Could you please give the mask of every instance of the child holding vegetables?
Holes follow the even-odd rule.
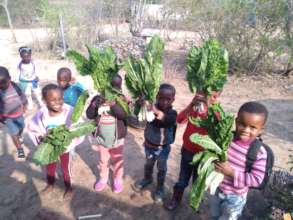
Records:
[[[264,146],[260,147],[256,155],[256,158],[252,165],[250,173],[246,171],[248,149],[249,149],[252,142],[254,142],[263,131],[268,115],[267,109],[261,104],[257,102],[248,102],[241,106],[238,112],[236,120],[236,130],[233,141],[228,148],[228,162],[216,162],[215,167],[217,171],[225,175],[223,182],[219,186],[214,196],[211,196],[210,201],[211,214],[214,220],[223,219],[236,220],[241,214],[246,202],[246,197],[250,187],[258,187],[264,179],[266,171],[267,159],[268,156],[267,151]]]
[[[139,191],[144,188],[148,185],[152,183],[153,177],[152,178],[153,171],[153,167],[157,161],[158,174],[157,172],[157,186],[156,190],[154,194],[154,200],[157,202],[162,202],[164,194],[164,184],[167,171],[167,161],[170,150],[170,145],[174,142],[175,138],[176,126],[176,120],[177,112],[172,108],[172,104],[175,98],[175,89],[172,85],[168,84],[161,84],[158,92],[156,98],[156,103],[152,106],[152,110],[155,114],[155,118],[152,122],[148,122],[145,129],[144,136],[145,140],[144,144],[146,157],[146,160],[144,168],[144,178],[136,183],[135,186]]]
[[[189,117],[194,117],[205,118],[207,115],[207,109],[210,104],[215,103],[221,92],[213,91],[210,96],[208,96],[201,92],[197,92],[192,101],[183,111],[178,114],[177,119],[177,123],[181,124],[183,123],[187,123],[187,126],[183,135],[183,145],[181,151],[181,157],[180,170],[178,182],[174,186],[172,199],[166,202],[164,205],[167,210],[171,211],[175,210],[181,201],[183,196],[184,190],[188,185],[191,176],[193,177],[193,181],[195,181],[197,177],[197,167],[191,164],[194,155],[201,151],[202,151],[202,147],[192,142],[191,142],[189,138],[191,134],[196,133],[203,135],[207,135],[207,131],[204,127],[199,127],[189,121]]]
[[[96,191],[102,191],[107,185],[109,174],[109,160],[111,159],[112,164],[113,168],[113,191],[116,193],[120,193],[123,189],[123,174],[124,170],[123,165],[123,154],[124,140],[127,133],[127,129],[125,121],[127,114],[123,108],[118,104],[114,101],[109,101],[100,95],[96,95],[92,100],[86,111],[86,114],[89,119],[96,119],[97,128],[93,138],[93,142],[97,147],[100,153],[100,157],[98,162],[98,166],[100,170],[100,179],[95,183],[94,187]],[[121,90],[122,79],[118,74],[112,78],[111,83],[112,87],[117,90]]]
[[[35,145],[40,144],[45,136],[51,128],[55,128],[59,126],[65,124],[68,128],[71,124],[71,117],[73,109],[72,107],[64,103],[63,93],[59,86],[54,84],[47,84],[42,90],[42,96],[46,106],[42,107],[34,116],[29,124],[28,129],[29,134],[31,138]],[[66,152],[60,155],[60,160],[63,176],[65,187],[65,191],[63,197],[65,199],[72,197],[72,190],[70,174],[70,162],[69,151],[75,147],[78,144],[77,141],[73,141],[69,146],[66,151]],[[43,193],[48,193],[52,191],[54,187],[57,162],[53,162],[46,166],[47,180],[47,186],[43,189]]]

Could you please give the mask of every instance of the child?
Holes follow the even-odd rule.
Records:
[[[250,144],[263,132],[268,115],[267,109],[261,104],[257,102],[247,102],[240,107],[236,120],[236,132],[233,141],[228,149],[228,162],[217,162],[215,166],[217,171],[222,173],[226,176],[218,188],[216,194],[210,198],[211,216],[212,214],[213,219],[223,219],[236,220],[241,214],[246,202],[246,197],[250,187],[258,187],[263,180],[265,175],[267,156],[267,152],[263,146],[258,150],[257,157],[253,164],[250,172],[246,172],[246,158]]]
[[[25,125],[24,123],[24,119],[23,115],[25,111],[27,104],[27,100],[25,96],[19,87],[15,83],[11,81],[11,76],[10,78],[9,71],[4,67],[0,66],[0,122],[4,125],[7,132],[12,138],[13,142],[17,149],[18,158],[24,158],[25,156],[22,144],[21,136]]]
[[[36,74],[35,69],[35,65],[31,57],[32,53],[32,52],[31,48],[27,47],[21,47],[19,48],[19,52],[21,59],[21,60],[18,66],[19,74],[19,80],[20,86],[23,91],[27,97],[28,99],[28,108],[29,110],[33,109],[33,107],[32,92],[36,96],[39,106],[43,105],[42,104],[41,97],[41,92],[39,87],[38,84],[39,79]]]
[[[173,195],[171,200],[167,201],[164,205],[166,209],[170,211],[175,210],[181,201],[184,191],[184,190],[188,185],[191,176],[193,177],[193,181],[195,181],[197,177],[197,167],[189,163],[192,161],[194,155],[202,150],[202,147],[196,144],[192,143],[189,139],[190,135],[194,133],[202,134],[203,135],[207,134],[207,130],[204,128],[195,126],[194,124],[190,123],[188,119],[190,116],[195,117],[200,117],[202,118],[207,117],[205,111],[199,111],[198,109],[199,103],[204,103],[204,106],[208,107],[208,105],[216,102],[216,100],[220,94],[220,92],[214,92],[208,97],[201,93],[197,93],[190,104],[177,116],[177,123],[181,124],[187,122],[187,126],[183,135],[183,145],[181,151],[181,157],[180,170],[178,182],[174,185],[173,190]]]
[[[98,163],[98,167],[100,170],[100,179],[95,183],[94,187],[96,191],[102,191],[107,185],[109,174],[109,160],[111,159],[112,164],[113,168],[113,191],[116,193],[120,193],[123,189],[123,184],[122,179],[124,170],[123,165],[123,154],[124,140],[127,133],[127,129],[125,121],[127,114],[117,103],[113,102],[106,101],[101,95],[96,95],[92,100],[89,106],[86,111],[86,114],[89,119],[95,119],[97,124],[97,129],[95,133],[93,138],[93,142],[97,147],[98,151],[99,149],[100,157]],[[121,90],[122,79],[118,74],[111,80],[112,87],[118,90]]]
[[[48,131],[49,129],[65,124],[68,128],[71,124],[71,116],[73,111],[72,107],[64,103],[62,89],[61,91],[60,87],[54,84],[47,84],[42,90],[42,94],[43,100],[46,106],[42,107],[34,116],[31,122],[28,127],[29,133],[30,136],[35,145],[39,144]],[[65,199],[72,197],[72,190],[70,174],[69,161],[69,151],[77,145],[76,141],[73,141],[65,153],[60,156],[61,166],[62,169],[65,187],[65,191],[63,197]],[[54,187],[57,161],[46,166],[47,174],[47,185],[42,191],[45,193],[51,192]]]
[[[74,107],[79,97],[84,91],[85,90],[83,86],[79,83],[78,82],[73,84],[72,83],[72,76],[71,71],[69,68],[63,67],[64,68],[60,68],[57,73],[57,80],[58,84],[61,88],[63,90],[64,98],[64,102],[69,105],[73,107]]]
[[[152,122],[148,122],[144,134],[145,140],[144,144],[146,157],[146,160],[144,168],[144,178],[140,181],[135,184],[135,187],[140,190],[144,188],[148,185],[152,183],[153,167],[157,161],[158,174],[157,172],[157,186],[156,190],[154,194],[154,200],[157,202],[162,202],[164,194],[164,184],[167,171],[167,161],[170,150],[170,145],[174,142],[175,138],[176,126],[176,122],[177,112],[172,108],[172,104],[174,101],[176,92],[174,87],[169,84],[162,84],[159,89],[156,99],[156,103],[153,107],[153,111],[156,117]]]

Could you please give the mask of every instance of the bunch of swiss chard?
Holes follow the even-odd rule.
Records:
[[[161,82],[163,70],[163,65],[162,61],[163,59],[164,43],[159,36],[154,35],[151,40],[147,47],[143,58],[137,59],[131,54],[125,62],[124,67],[126,72],[125,79],[126,85],[134,100],[143,100],[152,103],[155,99]],[[148,111],[145,105],[141,102],[137,102],[135,107],[134,114],[137,115],[140,121],[146,120],[151,121],[153,117],[152,112]]]
[[[228,113],[224,112],[220,104],[216,103],[209,106],[208,111],[207,117],[205,119],[193,118],[189,118],[189,121],[197,126],[203,127],[207,129],[209,135],[192,134],[189,139],[194,143],[202,146],[204,150],[199,153],[195,154],[193,158],[192,164],[198,166],[197,172],[198,176],[197,180],[193,184],[189,196],[189,204],[193,209],[197,210],[203,197],[204,193],[207,189],[210,189],[210,193],[214,194],[218,186],[222,182],[224,175],[215,171],[214,162],[219,160],[223,162],[227,160],[227,151],[228,147],[232,140],[233,136],[232,132],[234,117]]]
[[[128,105],[124,98],[123,94],[119,91],[114,89],[111,85],[111,81],[115,75],[117,75],[120,68],[117,62],[117,58],[116,54],[112,48],[108,47],[104,49],[99,49],[92,47],[87,46],[88,58],[85,57],[81,54],[76,51],[72,50],[67,52],[67,57],[74,62],[77,69],[81,75],[90,75],[93,81],[95,89],[108,101],[115,101],[123,108],[125,112],[129,113]]]
[[[187,76],[186,78],[188,82],[190,90],[194,93],[200,91],[207,95],[210,95],[212,91],[220,91],[223,87],[227,80],[227,75],[229,59],[227,50],[223,48],[217,40],[211,39],[204,43],[203,47],[197,47],[193,46],[189,51],[187,57]]]
[[[60,158],[58,157],[63,154],[71,143],[74,138],[80,137],[88,134],[92,132],[96,129],[96,125],[94,121],[89,121],[87,122],[77,123],[72,126],[68,128],[64,125],[59,126],[55,128],[50,129],[47,134],[37,148],[33,155],[33,161],[38,165],[46,165],[56,161]]]

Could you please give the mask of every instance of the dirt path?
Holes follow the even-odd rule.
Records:
[[[72,162],[72,180],[75,190],[74,198],[70,201],[62,201],[63,187],[62,178],[58,179],[57,189],[50,195],[45,196],[39,193],[46,183],[44,173],[40,167],[34,165],[31,160],[31,156],[33,149],[32,144],[25,132],[24,139],[28,156],[27,161],[20,161],[15,158],[16,152],[9,137],[0,129],[0,136],[0,219],[52,219],[56,220],[75,219],[80,215],[101,214],[103,219],[129,219],[207,219],[207,207],[203,206],[201,214],[196,214],[188,207],[187,196],[183,198],[182,206],[175,212],[171,213],[167,212],[159,204],[154,204],[150,192],[155,189],[155,183],[147,190],[140,193],[135,192],[132,187],[133,183],[143,176],[144,152],[142,147],[143,137],[142,132],[130,129],[126,139],[125,152],[125,187],[123,192],[119,194],[113,194],[110,188],[100,193],[93,192],[93,184],[98,175],[96,166],[98,154],[90,148],[90,144],[86,141],[77,148],[77,156]],[[276,167],[288,168],[288,150],[293,148],[293,103],[292,90],[283,89],[283,81],[279,78],[243,78],[230,77],[221,97],[221,101],[227,110],[235,113],[242,103],[251,100],[259,100],[268,107],[270,114],[264,139],[273,149],[276,155]],[[19,60],[17,48],[22,45],[31,43],[29,35],[24,29],[16,32],[19,43],[15,44],[11,43],[8,30],[0,30],[0,64],[8,67],[14,79],[17,79],[16,66]],[[185,126],[180,126],[177,134],[176,141],[172,148],[168,163],[167,192],[171,191],[172,187],[178,176],[182,136]],[[37,70],[42,84],[55,80],[57,69],[64,65],[74,69],[73,65],[67,61],[42,59],[35,56]],[[177,90],[175,108],[179,111],[189,103],[192,97],[185,82],[179,73],[165,80],[175,85]],[[86,87],[91,88],[90,79],[76,76]],[[176,51],[170,51],[170,57],[182,56]],[[26,123],[34,112],[29,112],[26,116]],[[171,66],[167,65],[167,71],[173,70]],[[174,61],[167,59],[166,64]],[[183,69],[177,69],[182,74]]]

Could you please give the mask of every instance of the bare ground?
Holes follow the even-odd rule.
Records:
[[[98,153],[92,150],[88,141],[77,147],[77,156],[72,162],[72,180],[75,191],[74,197],[69,201],[63,201],[62,197],[63,193],[62,175],[59,175],[57,186],[52,194],[44,196],[40,192],[46,183],[45,174],[41,168],[32,163],[31,158],[33,150],[32,144],[25,131],[24,139],[28,156],[26,161],[16,160],[16,151],[9,137],[0,129],[0,137],[0,219],[25,219],[52,219],[56,220],[75,219],[79,216],[95,214],[101,214],[103,219],[208,219],[207,203],[204,203],[200,213],[195,213],[188,207],[187,192],[179,209],[172,213],[165,211],[160,204],[155,204],[152,199],[152,192],[155,188],[155,184],[140,193],[134,192],[132,185],[143,176],[144,152],[142,147],[143,135],[141,131],[130,129],[126,139],[125,150],[125,177],[124,192],[115,195],[110,188],[100,193],[93,191],[93,185],[98,175],[97,165]],[[230,76],[220,99],[226,110],[235,113],[242,103],[252,100],[261,101],[269,109],[270,115],[267,125],[266,132],[263,138],[274,150],[276,161],[276,169],[288,169],[288,151],[293,145],[293,92],[292,79],[266,75],[262,77],[243,77]],[[182,68],[184,52],[180,50],[175,41],[167,44],[165,81],[172,83],[177,88],[176,100],[174,106],[179,111],[185,107],[192,99],[192,95],[189,91],[183,76],[185,68]],[[10,41],[10,33],[6,30],[0,30],[0,64],[9,68],[13,79],[17,79],[16,66],[19,61],[17,48],[25,44],[31,44],[32,34],[26,30],[17,30],[17,36],[19,43],[15,44]],[[63,66],[68,66],[75,72],[73,65],[67,61],[42,58],[39,54],[35,54],[36,66],[42,85],[55,80],[57,69]],[[173,184],[177,181],[180,161],[180,152],[182,141],[182,136],[185,126],[180,126],[177,135],[175,144],[173,144],[168,163],[167,190],[169,198]],[[75,75],[86,87],[92,88],[89,79]],[[27,123],[34,112],[28,112],[26,116]],[[40,34],[40,31],[33,34]]]

